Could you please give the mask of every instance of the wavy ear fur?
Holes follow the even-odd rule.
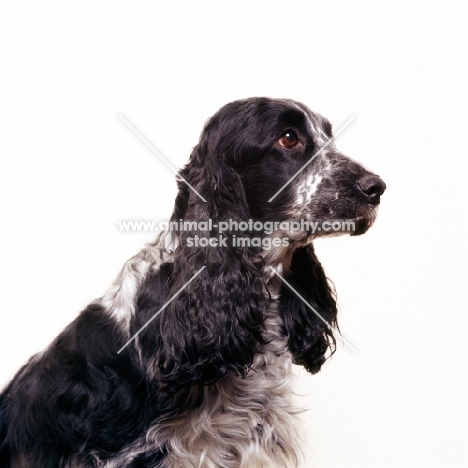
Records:
[[[318,372],[327,358],[326,354],[329,349],[332,355],[335,350],[336,341],[331,330],[310,308],[306,306],[288,286],[283,283],[281,289],[280,310],[285,333],[288,338],[288,345],[296,364],[302,365],[312,374]],[[334,294],[329,284],[322,267],[316,256],[312,245],[297,248],[294,253],[289,271],[284,274],[285,278],[320,315],[329,324],[333,327],[337,327],[337,309]]]
[[[208,202],[202,200],[181,181],[172,220],[196,221],[199,225],[179,234],[179,245],[176,249],[168,299],[180,289],[180,293],[162,313],[159,322],[159,340],[156,363],[161,379],[181,385],[189,385],[195,382],[211,383],[230,373],[244,374],[253,359],[258,344],[263,342],[261,335],[267,301],[261,268],[252,262],[254,255],[247,247],[232,247],[232,234],[223,231],[224,245],[212,246],[194,245],[196,237],[220,241],[217,223],[220,219],[239,221],[249,219],[250,215],[240,177],[236,170],[226,161],[226,156],[206,130],[181,174]],[[200,229],[200,222],[213,220],[213,227],[211,231]],[[188,285],[184,287],[203,266],[207,267]]]

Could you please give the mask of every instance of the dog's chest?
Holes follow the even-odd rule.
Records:
[[[148,438],[159,444],[167,444],[169,452],[161,466],[168,468],[216,467],[234,468],[282,467],[294,460],[298,453],[295,416],[297,412],[292,401],[292,387],[293,379],[292,360],[284,339],[280,336],[275,305],[271,308],[266,327],[270,340],[255,357],[252,367],[244,378],[238,377],[226,378],[212,385],[204,387],[200,405],[165,423],[160,423],[149,431]]]

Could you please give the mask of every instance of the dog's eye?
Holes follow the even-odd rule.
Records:
[[[281,146],[287,149],[291,149],[297,145],[298,143],[298,138],[295,132],[290,130],[284,132],[281,136],[278,141]]]

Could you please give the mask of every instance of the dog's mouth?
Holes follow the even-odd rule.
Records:
[[[386,184],[379,176],[372,174],[367,174],[359,179],[356,185],[359,189],[355,195],[355,201],[350,203],[347,210],[353,220],[354,224],[353,230],[349,234],[353,236],[361,235],[367,232],[373,224],[377,216],[377,213],[381,198],[386,189]]]

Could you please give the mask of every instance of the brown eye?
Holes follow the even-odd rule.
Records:
[[[298,138],[295,132],[290,130],[284,132],[281,136],[278,141],[281,146],[287,149],[291,149],[296,146],[298,142]]]

